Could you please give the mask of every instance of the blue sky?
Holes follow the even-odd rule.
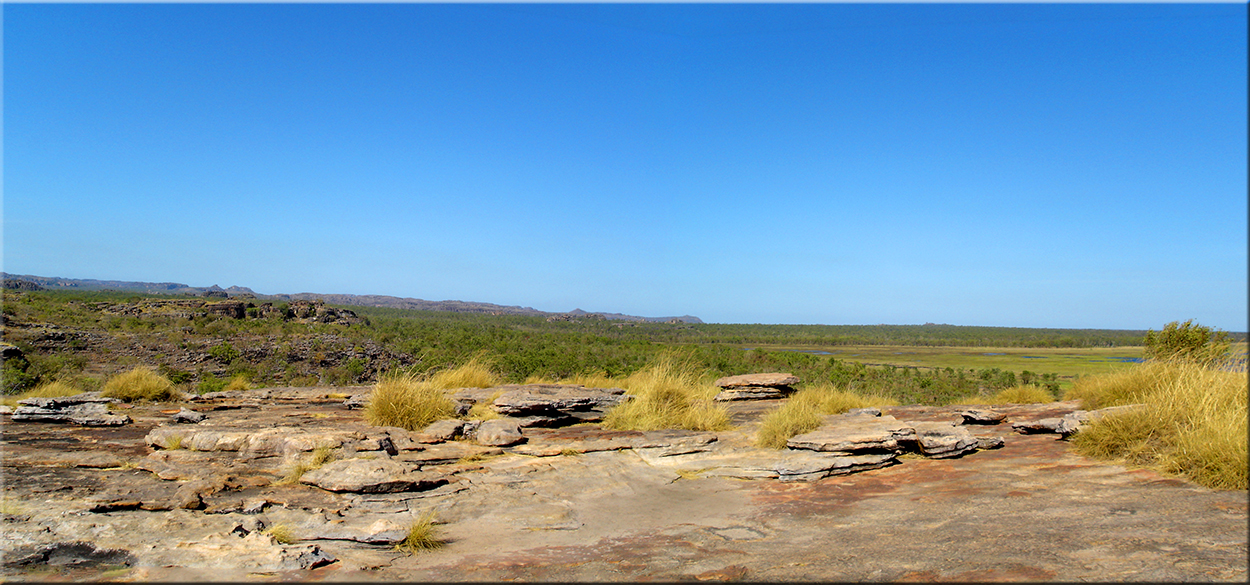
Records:
[[[691,314],[710,322],[864,324],[940,323],[1029,327],[1146,329],[1185,319],[1232,331],[1247,330],[1247,5],[807,4],[789,5],[177,4],[5,4],[3,8],[4,137],[3,270],[17,274],[248,286],[261,293],[355,293],[661,316]]]

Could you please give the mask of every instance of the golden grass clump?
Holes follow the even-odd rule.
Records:
[[[689,362],[680,362],[668,355],[661,357],[649,366],[631,375],[620,384],[633,398],[613,408],[606,415],[603,424],[605,428],[621,430],[641,430],[680,429],[708,431],[726,429],[731,425],[727,409],[713,401],[719,390]]]
[[[81,393],[82,391],[63,381],[55,381],[42,384],[35,388],[18,395],[4,397],[2,403],[11,407],[18,407],[18,401],[28,398],[42,398],[63,397],[76,395]]]
[[[500,377],[494,373],[489,362],[484,353],[478,353],[463,364],[454,368],[435,372],[427,381],[433,387],[439,389],[474,388],[488,388],[500,384]]]
[[[369,424],[377,426],[391,426],[400,427],[410,431],[417,431],[438,420],[455,417],[455,403],[449,398],[444,390],[433,383],[413,374],[396,374],[386,376],[376,385],[364,410],[364,417]]]
[[[102,396],[116,398],[125,402],[144,401],[169,401],[177,398],[179,393],[170,380],[151,369],[146,367],[139,367],[115,376],[108,380],[103,387]]]
[[[445,546],[445,542],[437,537],[437,528],[434,518],[434,512],[432,510],[424,514],[411,525],[405,539],[397,544],[395,549],[410,554],[414,554],[425,551],[434,550]]]
[[[492,408],[494,401],[503,395],[503,391],[499,391],[494,393],[486,400],[473,404],[466,416],[468,420],[490,420],[500,418],[501,415]]]
[[[251,386],[247,377],[242,374],[237,374],[231,378],[231,379],[224,388],[225,391],[245,391],[251,389]]]
[[[759,447],[782,449],[791,437],[812,431],[819,427],[825,415],[842,413],[855,408],[861,408],[898,405],[895,399],[879,395],[861,395],[853,392],[836,389],[832,384],[826,383],[805,388],[795,393],[782,406],[765,416],[756,435],[756,443]]]
[[[268,535],[280,544],[288,545],[297,543],[299,540],[295,535],[293,529],[289,526],[285,524],[275,524],[262,532]]]
[[[1077,451],[1087,456],[1110,459],[1180,475],[1209,488],[1246,490],[1248,485],[1247,377],[1245,371],[1228,371],[1180,361],[1152,361],[1136,366],[1133,372],[1122,372],[1081,379],[1067,396],[1081,399],[1083,408],[1090,409],[1129,404],[1144,404],[1141,408],[1103,417],[1085,426],[1071,441]]]

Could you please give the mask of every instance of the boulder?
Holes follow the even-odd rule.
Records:
[[[20,406],[12,413],[12,420],[17,421],[48,422],[65,422],[86,426],[119,426],[132,422],[129,416],[112,414],[108,412],[107,404],[117,402],[115,399],[101,396],[99,392],[88,392],[77,395],[64,397],[40,397],[23,399],[18,402]]]
[[[795,391],[790,385],[800,382],[799,378],[787,373],[763,373],[761,374],[750,374],[726,377],[716,380],[714,384],[723,389],[713,400],[720,401],[755,400],[784,398]]]
[[[482,422],[476,431],[475,439],[477,443],[485,446],[502,447],[516,444],[525,440],[518,425],[514,422],[506,419],[494,419]]]
[[[963,419],[963,424],[968,425],[974,424],[987,425],[998,424],[1004,420],[1006,415],[990,409],[979,409],[972,408],[961,411],[959,414]]]
[[[915,431],[911,424],[900,421],[889,415],[877,417],[844,414],[827,416],[822,426],[815,431],[793,437],[786,444],[791,449],[797,449],[848,454],[865,451],[879,451],[898,452],[903,450],[902,443],[916,440]]]
[[[1011,423],[1012,429],[1019,433],[1026,434],[1059,433],[1058,428],[1062,421],[1062,418],[1044,418],[1040,419],[1019,421]]]
[[[964,427],[947,422],[915,422],[910,423],[915,430],[917,444],[920,452],[927,457],[936,458],[943,458],[956,457],[978,450],[979,441]]]
[[[409,466],[391,459],[383,458],[372,459],[364,458],[355,458],[330,462],[318,469],[306,472],[300,479],[301,483],[313,485],[332,492],[373,493],[386,493],[420,491],[431,489],[447,483],[447,479],[439,474],[414,471]]]

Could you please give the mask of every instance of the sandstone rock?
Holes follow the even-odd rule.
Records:
[[[975,451],[979,444],[978,440],[964,427],[945,422],[915,422],[910,423],[915,430],[917,443],[921,453],[928,457],[935,458],[944,458],[955,457]]]
[[[13,415],[13,410],[10,406],[6,405],[0,405],[0,415]]]
[[[857,415],[878,417],[882,415],[881,409],[873,407],[869,407],[867,408],[856,408],[847,410],[844,414],[853,416]]]
[[[787,387],[749,386],[742,386],[728,389],[722,391],[715,396],[714,400],[720,402],[746,400],[754,400],[777,399],[784,398],[792,393],[794,389]]]
[[[107,404],[118,402],[114,399],[102,397],[99,392],[86,392],[75,396],[27,398],[19,401],[19,407],[12,413],[12,420],[17,421],[48,422],[65,422],[86,426],[119,426],[132,422],[129,416],[108,413]]]
[[[319,525],[308,529],[306,539],[325,540],[343,540],[378,545],[393,545],[404,540],[408,534],[408,526],[401,524],[390,518],[355,517]]]
[[[185,423],[193,424],[201,422],[207,418],[205,414],[188,409],[184,407],[177,413],[173,415],[174,422]]]
[[[761,373],[724,377],[714,381],[715,385],[724,389],[713,400],[720,401],[755,400],[784,398],[795,390],[789,385],[799,383],[799,378],[787,373]]]
[[[885,453],[849,456],[832,455],[807,451],[787,451],[773,466],[780,481],[811,481],[834,475],[841,475],[883,467],[893,463],[897,455],[893,453]]]
[[[759,374],[751,374],[723,377],[715,381],[714,385],[722,388],[749,387],[772,387],[789,386],[800,382],[799,378],[788,373],[763,373]]]
[[[787,443],[788,448],[849,454],[861,451],[902,451],[900,442],[915,441],[915,430],[910,424],[899,421],[892,416],[873,417],[853,415],[832,415],[825,418],[823,425],[815,431],[793,437]]]
[[[1056,433],[1062,420],[1061,418],[1042,418],[1042,419],[1018,421],[1012,423],[1012,429],[1021,434]]]
[[[553,384],[531,384],[527,385],[507,385],[486,389],[494,393],[503,392],[492,404],[492,408],[498,413],[518,419],[518,425],[524,427],[540,426],[544,427],[559,426],[584,422],[595,422],[601,420],[608,409],[628,399],[623,388],[589,388],[579,385]],[[480,397],[457,393],[465,398],[476,399]]]
[[[421,431],[426,435],[438,441],[447,441],[452,440],[461,435],[465,426],[465,421],[453,419],[447,419],[434,422]]]
[[[1000,436],[977,436],[977,449],[981,450],[996,449],[1003,447],[1005,444],[1005,440]]]
[[[129,551],[118,549],[97,548],[93,543],[81,541],[73,541],[20,547],[7,553],[2,564],[7,567],[17,567],[39,565],[84,567],[100,565],[130,565],[134,563],[134,557]]]
[[[1003,421],[1006,415],[990,409],[966,409],[959,413],[963,419],[963,424],[972,424],[989,425],[998,424]]]
[[[409,466],[391,459],[376,459],[354,458],[330,462],[318,469],[307,472],[300,479],[301,483],[312,485],[334,492],[379,493],[418,491],[430,489],[448,482],[442,475],[413,471]]]
[[[365,394],[359,394],[353,395],[344,401],[344,406],[350,410],[355,410],[364,409],[367,403],[370,394]]]
[[[525,440],[517,424],[505,419],[495,419],[482,422],[476,431],[475,439],[479,444],[487,446],[502,447],[516,444]]]

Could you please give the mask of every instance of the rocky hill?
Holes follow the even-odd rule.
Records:
[[[642,322],[670,322],[703,323],[698,317],[687,315],[675,317],[645,317],[603,312],[588,313],[579,309],[566,313],[543,312],[530,307],[496,305],[489,303],[453,300],[433,301],[384,295],[367,295],[308,293],[262,295],[247,287],[233,286],[224,289],[215,284],[208,287],[196,287],[180,283],[158,283],[49,277],[0,273],[7,289],[35,290],[32,286],[44,289],[111,290],[169,294],[191,294],[213,296],[251,296],[258,299],[284,301],[304,300],[308,301],[319,300],[332,304],[420,310],[501,315],[547,316],[568,315],[576,316],[599,315],[606,319]]]

